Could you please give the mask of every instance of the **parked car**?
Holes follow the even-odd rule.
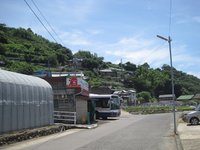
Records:
[[[183,115],[183,121],[184,121],[193,125],[198,125],[200,121],[200,103],[195,109],[194,111],[190,112],[187,113]]]

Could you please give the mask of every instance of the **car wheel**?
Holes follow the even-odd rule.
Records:
[[[199,119],[194,117],[192,119],[191,117],[190,123],[193,125],[198,125],[199,121]]]
[[[103,120],[107,120],[107,117],[103,117],[102,116]]]

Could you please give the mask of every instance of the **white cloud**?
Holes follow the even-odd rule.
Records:
[[[169,51],[167,42],[159,43],[159,41],[156,41],[145,39],[140,36],[133,36],[135,37],[123,38],[114,43],[104,44],[94,45],[95,49],[100,53],[100,56],[105,56],[103,57],[107,59],[106,60],[116,64],[120,63],[121,59],[123,60],[123,63],[129,61],[137,65],[140,65],[146,62],[152,67],[155,68],[160,67],[164,64],[170,64],[170,62]],[[173,66],[178,70],[180,70],[194,75],[195,76],[199,77],[199,73],[195,73],[195,69],[197,64],[200,64],[200,60],[199,60],[198,56],[192,56],[187,50],[187,46],[185,45],[178,45],[175,42],[172,48]]]
[[[188,74],[195,76],[200,79],[200,72],[194,72],[190,71],[192,72],[188,72]]]
[[[164,59],[168,57],[168,55],[165,51],[164,49],[156,50],[156,52],[153,51],[155,50],[151,48],[147,49],[144,49],[140,48],[136,50],[132,49],[134,50],[110,50],[106,51],[106,53],[114,56],[121,57],[124,61],[128,61],[138,64],[142,64],[146,62],[150,63],[151,64],[152,64],[157,61],[160,61],[158,62],[162,63]]]
[[[64,44],[71,46],[82,46],[89,45],[91,44],[89,40],[88,40],[86,36],[84,36],[84,33],[79,31],[73,31],[71,32],[64,32],[61,34],[60,35],[61,39],[63,39]]]
[[[123,38],[117,42],[112,44],[108,44],[101,47],[102,50],[103,48],[106,56],[107,54],[107,57],[111,56],[124,59],[122,60],[125,61],[129,61],[137,64],[141,64],[146,62],[154,64],[157,61],[163,64],[168,57],[169,56],[167,46],[166,48],[162,45],[158,46],[155,41],[144,39],[138,36],[134,36],[136,37],[124,38]]]

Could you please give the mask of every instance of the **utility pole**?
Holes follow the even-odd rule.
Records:
[[[174,133],[177,134],[176,119],[176,113],[175,110],[176,112],[175,107],[175,99],[174,84],[174,77],[173,70],[172,57],[171,46],[171,42],[172,40],[170,36],[167,38],[163,37],[159,35],[157,35],[157,37],[168,42],[169,45],[170,59],[171,75],[171,81],[172,91],[173,105],[173,111],[174,125]]]

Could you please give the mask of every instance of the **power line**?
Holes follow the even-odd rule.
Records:
[[[46,27],[41,20],[34,11],[31,7],[26,0],[24,0],[24,1],[32,12],[42,25],[53,39],[56,43],[58,43],[51,33],[50,32]]]
[[[146,62],[148,58],[150,58],[152,55],[154,53],[163,46],[166,42],[163,42],[161,45],[153,49],[151,53],[145,58],[144,57],[143,61],[139,61],[141,62],[137,64],[140,64],[143,62]]]
[[[64,45],[62,41],[58,35],[48,21],[41,11],[37,5],[34,1],[35,0],[31,0],[34,5],[42,17],[48,25],[53,32],[55,34],[62,44],[63,45]]]
[[[171,16],[172,12],[172,0],[170,0],[169,9],[169,36],[170,38],[171,30],[171,26],[172,14]],[[155,52],[165,44],[165,42],[162,43],[164,44],[162,44],[158,47],[153,50],[149,56],[144,59],[143,63],[144,62]],[[142,63],[142,61],[141,62],[138,64]]]

